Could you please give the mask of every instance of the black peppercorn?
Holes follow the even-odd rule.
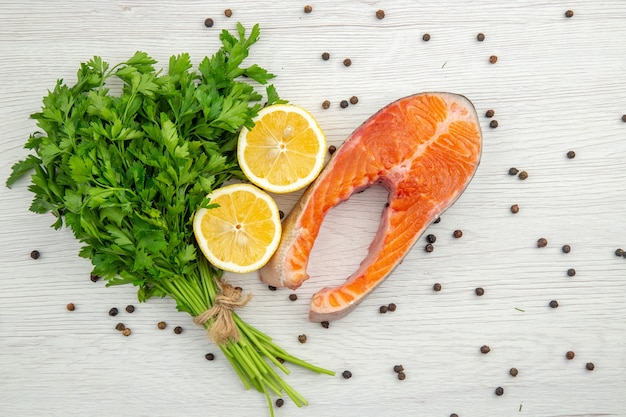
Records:
[[[477,36],[477,40],[481,42],[485,40],[485,35],[482,33],[478,33]]]
[[[398,306],[394,303],[389,303],[391,304],[388,304],[387,308],[389,312],[393,312],[396,311],[397,307]]]
[[[518,370],[515,368],[511,368],[509,372],[511,376],[516,377],[518,374]]]
[[[68,303],[66,306],[67,310],[70,311],[74,311],[75,309],[75,305],[72,303]]]
[[[379,19],[383,19],[385,17],[385,13],[384,10],[380,9],[382,10],[377,10],[376,13],[376,17]]]
[[[546,247],[548,243],[546,238],[539,238],[537,242],[537,247],[540,248]]]
[[[331,55],[327,52],[323,52],[321,56],[323,60],[327,61],[328,59],[329,61],[330,56]]]
[[[575,352],[571,351],[567,351],[569,352],[566,352],[566,357],[569,361],[570,360],[574,359],[575,355]]]
[[[211,18],[206,18],[204,22],[205,27],[209,28],[213,26],[214,24],[214,20]]]
[[[399,380],[404,380],[406,379],[406,375],[405,372],[401,371],[399,372],[398,372],[397,376]]]
[[[158,329],[162,330],[166,328],[167,326],[166,322],[162,321],[158,322],[157,325]]]
[[[297,295],[295,294],[290,294],[289,296],[289,300],[292,301],[296,301],[297,299]]]
[[[268,289],[271,291],[276,291],[277,289],[277,287],[270,285],[268,285]]]
[[[282,407],[284,404],[284,400],[282,398],[278,398],[277,400],[276,398],[275,404],[278,408]]]
[[[384,305],[382,305],[379,307],[379,311],[382,315],[383,314],[387,313],[388,309],[388,306]]]
[[[340,103],[340,107],[343,108],[347,108],[349,104],[347,100],[342,100]]]
[[[331,104],[329,100],[325,100],[322,104],[322,108],[324,109],[328,109],[330,108],[330,104]]]
[[[502,396],[504,392],[504,389],[501,387],[497,387],[495,391],[495,394],[498,396]]]
[[[224,15],[229,18],[232,16],[232,11],[231,9],[227,9],[225,10],[224,11]]]
[[[298,336],[298,341],[301,343],[306,343],[307,339],[307,336],[304,334],[302,334]]]
[[[626,123],[626,114],[624,114],[623,116],[622,114],[621,120]]]
[[[559,305],[557,301],[555,300],[551,300],[549,304],[550,307],[553,308],[557,308]]]
[[[100,278],[99,276],[94,274],[90,274],[90,280],[93,282],[97,282]]]
[[[404,371],[404,369],[403,365],[395,365],[393,369],[395,373],[400,373],[398,372]]]
[[[307,13],[307,14],[312,12],[312,7],[311,5],[308,5],[304,6],[304,12]]]
[[[215,357],[213,353],[207,353],[205,356],[206,360],[211,361],[212,361],[216,358]]]
[[[519,170],[517,168],[513,167],[511,167],[508,172],[510,174],[508,175],[514,176],[518,174],[519,172]]]
[[[457,417],[459,416],[455,413],[453,413],[449,416],[452,417]]]
[[[335,153],[337,149],[336,146],[332,145],[330,145],[328,149],[329,154],[331,155]]]
[[[571,246],[566,244],[562,246],[562,252],[568,254],[566,253],[570,253],[571,249]]]
[[[30,256],[32,259],[36,259],[35,260],[40,258],[40,252],[36,250],[32,250],[34,251],[31,251]]]
[[[343,65],[347,67],[351,66],[352,62],[350,58],[347,58],[343,60]]]
[[[356,96],[351,96],[349,100],[350,104],[354,105],[358,103],[358,97]]]
[[[475,292],[477,296],[483,296],[485,292],[483,288],[479,287],[475,289]]]
[[[279,211],[279,219],[282,220],[284,219],[285,215],[284,211],[280,210]]]
[[[344,379],[348,379],[352,377],[352,375],[351,371],[347,370],[346,370],[342,372],[342,375]]]
[[[489,57],[489,61],[491,64],[495,64],[497,62],[498,58],[496,55],[492,55]]]
[[[490,109],[486,111],[485,116],[488,118],[490,118],[494,116],[495,115],[495,111],[492,109]]]
[[[127,313],[133,313],[135,309],[136,308],[132,305],[127,305],[125,309]]]
[[[426,237],[427,242],[430,243],[435,243],[436,241],[436,236],[432,234],[428,234]]]
[[[441,219],[441,217],[437,217],[433,222],[435,224],[436,224],[440,223]]]
[[[108,314],[111,316],[116,316],[118,313],[118,309],[114,307],[110,309]]]
[[[517,204],[515,204],[510,207],[510,209],[511,213],[515,214],[519,212],[519,205]]]
[[[463,236],[463,232],[460,230],[455,230],[453,233],[454,238],[461,238]]]
[[[498,121],[496,120],[492,120],[489,124],[490,127],[493,128],[497,128],[498,126]]]
[[[565,17],[569,18],[573,17],[574,13],[572,10],[567,10],[565,13]]]
[[[427,33],[425,33],[424,35],[423,33],[422,40],[427,42],[428,41],[430,40],[430,35]]]
[[[484,345],[480,347],[480,352],[484,354],[486,354],[490,352],[490,347],[486,345]]]
[[[569,270],[568,268],[567,275],[571,277],[572,277],[576,275],[576,270],[572,268],[570,268]]]
[[[327,329],[328,327],[329,329],[329,323],[330,325],[329,321],[323,321],[320,323],[322,327]]]
[[[440,283],[436,283],[433,285],[433,289],[436,293],[437,292],[441,291],[442,287]]]
[[[284,359],[280,357],[276,357],[277,361],[282,364],[286,361]]]
[[[123,331],[126,328],[124,324],[120,322],[121,323],[117,323],[116,327],[114,328],[119,331]]]
[[[595,365],[591,362],[587,362],[589,363],[586,363],[586,369],[590,371],[594,370],[595,369]]]
[[[526,171],[521,171],[518,176],[518,177],[520,180],[524,180],[528,178],[528,172]]]
[[[176,326],[174,329],[174,333],[177,334],[181,334],[183,332],[183,328],[180,326]]]
[[[131,335],[131,329],[129,328],[125,328],[122,330],[122,334],[127,337]]]
[[[622,257],[624,255],[625,251],[623,249],[619,248],[615,250],[615,255],[619,257]]]
[[[432,244],[428,243],[425,247],[425,251],[431,253],[429,252],[433,252],[434,248],[434,246]]]
[[[575,158],[576,155],[574,151],[568,151],[567,153],[567,157],[568,159],[572,159]]]

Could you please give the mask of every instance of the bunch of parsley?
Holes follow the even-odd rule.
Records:
[[[245,179],[238,166],[236,152],[238,133],[243,126],[251,129],[253,118],[261,108],[262,96],[248,80],[264,85],[275,76],[257,65],[242,67],[250,48],[259,38],[259,28],[256,24],[247,38],[243,25],[238,24],[238,37],[225,30],[219,35],[223,45],[213,56],[204,58],[194,72],[188,53],[170,57],[167,73],[155,70],[156,62],[144,52],[137,52],[129,60],[111,67],[98,56],[81,65],[74,86],[68,86],[60,79],[44,99],[41,111],[32,115],[41,131],[32,134],[24,147],[35,152],[14,165],[6,186],[10,186],[25,174],[34,171],[29,189],[35,195],[30,210],[39,213],[52,212],[57,218],[53,226],[58,229],[66,225],[83,245],[79,255],[91,260],[94,274],[107,280],[107,285],[131,284],[138,287],[138,299],[143,302],[153,296],[171,296],[179,309],[197,317],[214,304],[222,272],[208,263],[196,246],[192,226],[193,215],[198,208],[207,205],[205,195],[232,178]],[[265,394],[273,416],[271,394],[287,393],[299,407],[307,401],[281,379],[270,364],[289,374],[279,358],[317,372],[333,374],[292,356],[273,343],[268,336],[247,324],[232,313],[240,334],[239,341],[230,340],[220,347],[247,389],[253,387]],[[271,83],[266,88],[267,105],[281,101]]]

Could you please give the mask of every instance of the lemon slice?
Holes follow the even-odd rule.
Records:
[[[318,176],[324,165],[326,153],[326,139],[324,133],[313,116],[307,111],[299,106],[284,104],[277,104],[263,108],[253,120],[255,124],[251,130],[244,127],[240,133],[237,152],[239,164],[243,172],[252,183],[269,192],[281,194],[296,191],[308,185]]]
[[[193,223],[194,234],[201,250],[208,260],[216,267],[226,271],[241,273],[245,273],[257,270],[266,264],[277,248],[281,237],[281,225],[278,207],[272,197],[252,184],[232,184],[218,189],[209,194],[210,204],[220,205],[215,208],[201,208],[197,210]]]

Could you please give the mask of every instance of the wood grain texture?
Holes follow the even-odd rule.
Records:
[[[0,2],[0,177],[5,180],[13,163],[28,153],[21,147],[35,127],[27,115],[39,109],[42,97],[59,77],[71,82],[80,63],[98,54],[110,62],[122,61],[140,48],[165,64],[172,53],[189,52],[196,63],[217,49],[219,30],[260,23],[262,34],[249,59],[277,73],[276,86],[282,97],[311,109],[332,143],[338,145],[375,110],[398,98],[422,91],[449,91],[466,95],[475,104],[484,127],[484,151],[480,167],[468,190],[429,232],[438,236],[433,253],[424,252],[424,237],[385,283],[350,315],[325,329],[306,320],[310,296],[323,286],[338,283],[357,267],[374,235],[386,194],[375,186],[334,209],[325,220],[308,268],[312,278],[297,291],[298,301],[288,301],[289,291],[268,291],[253,274],[228,277],[256,295],[240,315],[275,338],[278,343],[295,354],[338,372],[337,377],[319,376],[295,368],[286,378],[311,404],[299,410],[287,400],[276,416],[450,416],[626,416],[626,260],[614,256],[614,249],[626,246],[626,124],[620,120],[626,112],[625,72],[626,2],[613,0],[559,2],[555,0],[512,2],[329,0],[312,1],[313,13],[303,14],[304,4],[285,0],[209,2],[123,1],[32,1]],[[31,197],[23,180],[12,189],[0,187],[1,261],[0,288],[0,416],[267,416],[265,399],[255,392],[245,392],[226,360],[184,313],[177,312],[171,299],[157,299],[138,305],[133,288],[106,288],[89,280],[90,263],[77,257],[79,247],[68,230],[53,231],[51,217],[28,212]],[[287,212],[298,198],[298,194],[279,197],[279,206]],[[529,171],[525,182],[506,174],[511,166]],[[483,113],[494,108],[499,126],[493,130]],[[378,306],[394,302],[399,306],[395,313],[379,314]],[[122,321],[134,332],[127,339],[113,328]],[[403,363],[408,379],[399,382],[392,368]],[[360,103],[341,110],[339,101],[357,95]],[[213,29],[203,27],[207,16],[216,19]],[[35,248],[43,254],[36,262],[28,255]],[[549,240],[546,248],[535,247],[539,237]],[[351,380],[339,376],[345,368],[353,371]],[[134,314],[123,312],[128,303],[137,306]],[[112,306],[121,311],[115,318],[106,314]],[[564,358],[568,349],[577,352],[573,361]],[[492,349],[486,356],[478,350],[485,343]],[[571,254],[561,253],[562,244],[572,245]],[[374,16],[377,9],[386,10],[383,21]],[[510,205],[520,204],[519,214],[510,214]],[[464,230],[462,239],[451,237],[455,229]],[[512,366],[520,371],[515,379],[507,373]],[[161,319],[169,324],[164,331],[155,326]],[[203,358],[208,351],[217,354],[213,362]],[[551,299],[560,302],[557,310],[547,307]],[[296,339],[303,332],[309,337],[305,345]],[[177,324],[185,329],[179,336],[171,331]],[[233,18],[224,18],[223,9],[233,9]],[[341,64],[347,56],[354,62],[348,69]],[[567,8],[576,12],[570,20],[563,16]],[[596,364],[593,373],[585,369],[586,361]],[[333,103],[327,111],[320,107],[325,99]],[[475,296],[475,287],[485,288],[483,297]],[[69,301],[77,306],[73,313],[64,308]],[[498,386],[505,388],[503,397],[493,394]],[[332,56],[328,62],[319,57],[325,50]],[[486,35],[484,42],[475,41],[478,31]],[[488,64],[490,55],[498,55],[497,64]],[[439,293],[431,289],[436,281],[443,286]],[[568,150],[576,151],[575,159],[565,157]],[[566,275],[569,268],[577,269],[574,278]]]

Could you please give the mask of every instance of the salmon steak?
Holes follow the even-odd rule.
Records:
[[[380,184],[388,191],[388,201],[383,211],[381,221],[367,254],[356,271],[339,286],[324,288],[312,296],[308,320],[315,322],[329,321],[343,318],[391,274],[430,224],[455,202],[469,184],[480,162],[482,143],[482,134],[477,114],[471,102],[463,96],[450,93],[422,93],[400,99],[379,110],[352,133],[332,156],[318,177],[306,190],[283,222],[283,232],[278,249],[267,264],[259,271],[261,280],[268,285],[296,289],[308,278],[307,268],[310,255],[324,219],[329,210],[371,185]]]

